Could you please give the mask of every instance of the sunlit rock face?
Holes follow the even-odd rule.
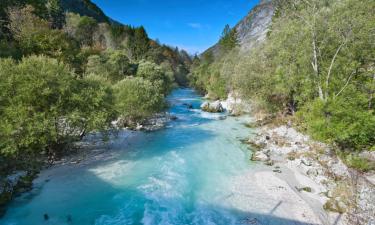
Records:
[[[275,10],[274,3],[270,0],[262,0],[259,4],[250,11],[247,16],[242,19],[235,27],[237,31],[237,35],[241,53],[245,53],[250,51],[254,46],[265,40],[268,31],[271,24],[273,15]],[[220,54],[220,47],[218,43],[207,50],[206,52],[212,52],[215,57]]]
[[[256,44],[263,41],[266,37],[267,32],[270,25],[271,25],[272,17],[274,13],[274,7],[271,0],[263,0],[259,5],[252,9],[246,17],[237,24],[235,28],[236,28],[239,42],[242,52],[246,52],[250,50]]]

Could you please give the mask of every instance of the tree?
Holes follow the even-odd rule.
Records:
[[[27,154],[34,155],[46,154],[50,156],[62,152],[66,144],[78,139],[88,132],[108,129],[115,116],[112,99],[112,92],[110,87],[95,80],[77,80],[74,74],[68,67],[54,59],[41,56],[31,56],[22,60],[19,64],[10,59],[0,60],[0,77],[2,81],[0,85],[0,102],[2,106],[0,110],[0,115],[3,121],[0,125],[0,154],[17,157]]]
[[[48,0],[46,4],[46,6],[48,14],[48,19],[50,23],[52,29],[61,29],[63,26],[65,22],[65,15],[63,10],[60,4],[60,0]]]
[[[159,112],[165,107],[164,98],[163,94],[160,92],[159,88],[155,86],[152,82],[139,77],[135,78],[129,77],[121,81],[114,86],[115,93],[116,99],[116,107],[120,115],[121,121],[122,126],[132,126],[155,113]]]
[[[93,43],[93,38],[94,34],[98,28],[98,22],[94,19],[90,17],[86,16],[82,16],[72,13],[67,13],[66,18],[66,23],[64,27],[64,31],[70,36],[77,40],[81,45],[82,46],[91,46]]]
[[[74,61],[76,56],[78,53],[78,47],[74,41],[68,37],[60,30],[50,29],[48,22],[34,15],[34,10],[32,6],[27,6],[24,8],[10,8],[8,12],[9,14],[9,28],[13,37],[17,42],[23,55],[42,54],[56,58],[70,64]]]
[[[172,77],[167,75],[166,73],[163,69],[163,68],[154,63],[147,61],[141,61],[138,66],[137,75],[137,77],[141,77],[152,82],[154,86],[159,88],[160,92],[163,94],[167,94],[171,89],[173,82],[173,75],[172,73]]]
[[[113,83],[117,82],[125,78],[125,76],[134,74],[133,65],[130,64],[129,60],[125,54],[121,51],[117,50],[113,50],[111,51],[106,51],[99,55],[93,55],[89,56],[87,61],[86,68],[86,75],[94,74],[102,77]]]
[[[133,54],[132,54],[136,60],[140,60],[145,56],[149,49],[150,45],[150,41],[146,32],[143,26],[134,29],[134,35],[130,37],[130,39],[127,44],[129,45],[131,50]]]
[[[231,29],[229,25],[227,24],[224,29],[222,33],[221,38],[219,42],[219,44],[221,48],[224,52],[226,52],[236,47],[238,43],[237,36],[237,32],[235,28]]]

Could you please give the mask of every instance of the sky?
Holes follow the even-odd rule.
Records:
[[[151,39],[157,39],[162,43],[172,46],[176,46],[186,50],[192,54],[202,52],[216,43],[220,36],[225,25],[228,24],[233,27],[257,4],[259,0],[91,0],[95,3],[104,11],[106,15],[119,22],[135,26],[143,25]]]

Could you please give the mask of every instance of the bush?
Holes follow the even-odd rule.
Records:
[[[208,86],[208,92],[210,97],[214,99],[226,99],[227,97],[227,87],[226,89],[227,84],[226,80],[221,77],[219,73],[213,73],[215,74],[211,76],[210,79]]]
[[[0,114],[2,121],[0,125],[0,153],[6,155],[15,155],[32,153],[39,154],[47,150],[48,154],[53,154],[67,143],[73,139],[82,137],[87,132],[108,128],[114,116],[112,97],[110,88],[94,80],[77,80],[74,73],[69,70],[65,65],[54,60],[43,56],[34,56],[23,59],[19,64],[10,59],[0,60],[0,101],[1,105]]]
[[[319,140],[326,141],[337,144],[344,149],[351,149],[360,150],[366,148],[371,148],[375,143],[375,139],[374,135],[375,131],[375,116],[371,110],[370,111],[361,105],[358,97],[356,102],[348,100],[343,98],[339,98],[334,101],[324,102],[320,100],[316,100],[308,104],[306,104],[298,114],[305,122],[305,126],[310,134],[315,138]]]
[[[161,93],[166,94],[171,90],[173,83],[173,74],[168,74],[164,71],[162,67],[152,62],[142,60],[138,65],[137,76],[145,79],[149,81],[160,89]]]
[[[364,158],[354,153],[349,153],[339,152],[339,154],[338,154],[340,157],[345,163],[347,165],[350,167],[363,172],[367,172],[375,169],[375,163],[366,158]]]
[[[164,98],[163,94],[160,92],[159,88],[149,81],[142,78],[131,78],[131,77],[123,80],[116,84],[114,87],[116,99],[116,107],[120,115],[122,125],[126,126],[133,125],[138,122],[150,116],[155,113],[159,112],[164,109],[165,105]]]
[[[78,46],[76,42],[60,30],[50,29],[48,22],[38,17],[33,14],[34,10],[30,5],[22,9],[16,8],[9,9],[9,17],[10,21],[9,28],[19,47],[23,55],[41,54],[56,58],[70,64],[74,64],[75,58],[78,53]]]
[[[95,54],[88,57],[85,71],[87,75],[93,74],[99,76],[100,76],[113,83],[115,83],[125,78],[125,77],[134,73],[134,67],[129,61],[125,54],[118,50],[114,50],[112,51],[107,51],[101,54]]]

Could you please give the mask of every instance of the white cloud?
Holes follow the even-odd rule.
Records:
[[[192,28],[196,29],[200,29],[203,28],[203,25],[199,23],[188,23],[187,25]]]

